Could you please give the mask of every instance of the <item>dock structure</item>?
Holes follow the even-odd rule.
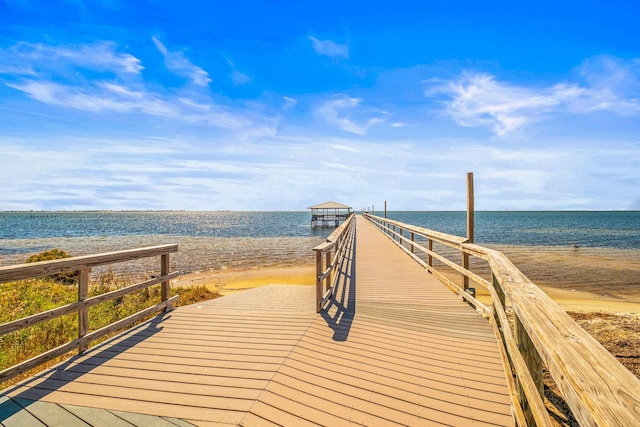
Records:
[[[535,349],[553,375],[562,372],[564,382],[556,381],[583,425],[632,425],[628,421],[638,419],[640,382],[588,338],[576,325],[564,324],[560,312],[535,318],[547,335],[541,338],[556,343],[548,348],[537,345],[541,334],[527,335],[530,323],[523,314],[531,303],[544,310],[551,304],[531,286],[523,286],[521,297],[510,286],[526,282],[506,265],[490,259],[496,268],[491,279],[511,300],[522,350],[513,344],[509,323],[503,323],[498,334],[495,325],[505,314],[497,303],[491,311],[467,292],[451,293],[451,284],[434,269],[431,260],[416,262],[414,252],[427,243],[415,238],[426,230],[371,216],[351,217],[315,249],[319,262],[316,286],[272,285],[182,307],[161,314],[58,365],[0,392],[0,425],[5,426],[151,426],[503,426],[550,425],[548,414],[537,411],[536,388],[524,372],[535,375],[537,363],[522,358]],[[429,237],[490,258],[490,251],[464,243],[464,239],[431,231]],[[69,263],[94,262],[94,258],[59,262],[61,270]],[[568,345],[556,339],[555,335],[572,337]],[[568,362],[560,367],[553,356]],[[556,329],[548,328],[545,322],[555,322]],[[485,280],[467,271],[478,282]],[[433,258],[443,258],[428,249]],[[152,250],[167,252],[171,247]],[[574,384],[576,374],[582,382]]]
[[[331,201],[329,201],[321,204],[309,207],[311,211],[311,227],[314,228],[337,227],[354,213],[352,207]]]
[[[323,426],[359,425],[364,426],[423,425],[513,425],[505,377],[494,335],[486,320],[405,255],[364,219],[358,219],[358,235],[349,244],[349,253],[342,267],[343,275],[329,304],[318,316],[314,308],[315,289],[309,286],[267,286],[180,308],[142,324],[109,341],[4,391],[0,398],[0,424],[9,427],[16,420],[29,420],[27,425],[93,425],[92,420],[105,420],[104,425],[149,425],[162,422],[166,425]]]

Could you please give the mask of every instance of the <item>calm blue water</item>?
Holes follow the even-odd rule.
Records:
[[[0,212],[0,239],[20,239],[60,237],[124,236],[135,235],[161,235],[227,237],[303,237],[328,235],[325,230],[311,230],[310,225],[310,214],[306,212],[48,212],[44,213],[24,212]]]
[[[31,254],[55,248],[61,249],[72,255],[76,256],[171,243],[179,245],[180,252],[172,258],[172,262],[180,271],[189,272],[210,269],[252,268],[261,266],[308,263],[313,261],[312,248],[323,241],[332,229],[310,229],[310,213],[306,212],[0,212],[0,265],[10,265],[23,262]]]
[[[42,249],[38,243],[41,239],[62,238],[85,238],[124,236],[165,236],[242,238],[327,237],[331,229],[310,229],[310,213],[306,212],[0,212],[0,254],[32,252]],[[475,239],[476,243],[536,246],[569,246],[604,247],[626,249],[640,249],[640,211],[613,211],[537,212],[475,212]],[[443,232],[461,236],[466,235],[466,212],[395,212],[386,213],[389,218]],[[21,244],[17,246],[10,244],[14,240],[20,240]],[[34,242],[31,247],[24,242],[30,240]]]
[[[31,254],[54,248],[62,249],[75,256],[91,254],[170,243],[179,244],[180,252],[171,258],[175,268],[184,272],[211,270],[242,269],[273,265],[310,264],[314,262],[312,248],[323,241],[332,229],[310,229],[310,212],[0,212],[0,265],[10,265],[23,262]],[[476,212],[475,241],[480,244],[532,247],[537,246],[568,248],[578,245],[582,248],[630,249],[635,251],[640,249],[640,212],[636,211],[618,212]],[[439,231],[462,236],[466,234],[466,214],[462,212],[388,212],[389,218]]]
[[[601,247],[623,249],[640,249],[640,211],[537,211],[533,212],[515,211],[486,212],[475,212],[475,242],[481,244],[519,245],[530,246],[560,246]],[[387,212],[387,218],[459,236],[466,236],[466,212]]]

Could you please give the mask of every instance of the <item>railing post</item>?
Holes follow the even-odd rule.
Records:
[[[518,316],[514,314],[514,337],[519,350],[524,359],[532,379],[541,397],[544,399],[544,386],[543,377],[542,360]],[[536,425],[532,410],[519,379],[517,378],[517,385],[518,397],[521,403],[524,414],[527,421],[527,425],[534,426]]]
[[[169,275],[170,265],[170,256],[168,253],[161,255],[161,276]],[[161,298],[162,302],[167,301],[170,297],[170,280],[166,280],[161,283]],[[165,312],[172,311],[173,307],[168,306],[165,308]]]
[[[474,194],[473,173],[469,172],[467,175],[467,240],[470,244],[474,242]],[[462,265],[464,269],[469,270],[469,255],[463,252],[462,257]],[[463,274],[463,289],[466,290],[469,288],[469,277]]]
[[[502,308],[505,309],[506,301],[505,294],[497,278],[492,271],[491,275],[493,287],[498,295],[499,299],[498,303],[500,303]],[[495,309],[493,309],[494,317],[498,325],[500,324],[500,320]],[[493,304],[495,307],[496,302],[493,300]]]
[[[322,293],[322,281],[321,277],[323,273],[323,265],[322,252],[319,250],[315,250],[316,254],[316,311],[318,314],[321,310],[321,302],[323,294]]]
[[[88,267],[83,269],[79,270],[78,281],[78,302],[85,301],[88,297],[88,290],[90,270]],[[89,307],[83,307],[78,310],[78,338],[84,337],[89,331]],[[78,354],[82,353],[87,350],[89,344],[84,344],[78,348]]]
[[[333,272],[331,268],[328,273],[327,277],[325,279],[325,287],[324,292],[326,292],[331,287],[332,279],[332,274]],[[325,257],[325,264],[328,269],[331,265],[332,259],[332,255],[333,249],[332,251],[331,249],[326,252]],[[335,249],[337,253],[337,246]]]
[[[415,242],[415,239],[414,232],[411,232],[410,236],[412,244],[411,242],[411,253],[414,253],[414,247],[413,242]]]
[[[428,250],[430,251],[428,255],[428,266],[431,267],[433,266],[433,258],[431,254],[431,253],[433,250],[433,240],[429,238],[428,239]]]
[[[469,270],[469,255],[463,251],[462,256],[462,266],[465,270]],[[465,291],[469,288],[469,277],[463,274],[462,277],[462,286]]]

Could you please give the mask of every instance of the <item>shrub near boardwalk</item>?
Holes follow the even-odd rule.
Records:
[[[69,277],[75,278],[75,272],[48,277],[0,284],[0,324],[23,318],[77,301],[77,283]],[[0,371],[71,341],[78,336],[77,312],[37,324],[24,329],[0,336]],[[96,330],[151,306],[160,300],[159,284],[152,287],[112,300],[95,305],[89,309],[90,330]],[[106,293],[133,284],[125,277],[117,277],[112,271],[107,271],[90,284],[89,291],[90,297]],[[220,296],[202,287],[172,288],[172,295],[180,294],[177,306],[189,304]],[[1,384],[0,390],[36,372],[63,360],[72,354],[67,354],[23,375]]]

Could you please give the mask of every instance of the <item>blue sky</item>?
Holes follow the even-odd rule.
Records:
[[[489,2],[373,1],[182,1],[69,0],[65,1],[0,0],[0,150],[2,156],[0,210],[67,209],[299,210],[331,199],[358,208],[387,203],[390,209],[431,210],[465,210],[466,172],[474,172],[477,210],[640,209],[640,5],[634,1]]]

